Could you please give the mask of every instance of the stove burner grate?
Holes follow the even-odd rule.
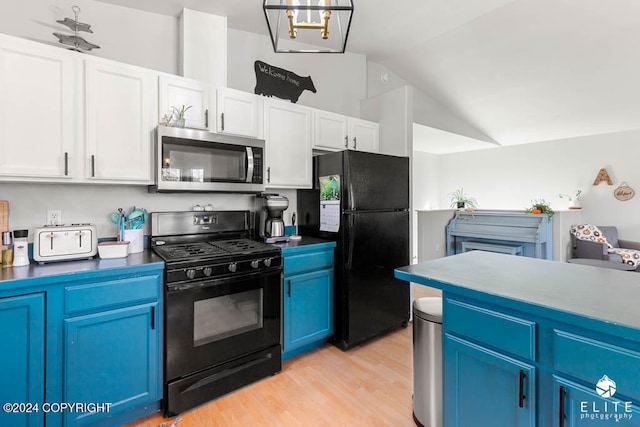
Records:
[[[224,256],[235,255],[242,255],[266,252],[275,250],[272,246],[260,242],[247,239],[235,239],[233,240],[227,240],[185,243],[179,243],[155,247],[155,251],[167,261],[185,260],[189,259],[193,260],[210,259]]]

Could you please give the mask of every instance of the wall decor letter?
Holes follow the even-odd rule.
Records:
[[[608,185],[613,185],[611,180],[605,168],[601,168],[596,178],[593,183],[594,186],[599,184],[600,182],[605,181],[606,181]]]
[[[310,76],[302,77],[290,71],[270,65],[264,62],[256,60],[254,66],[256,77],[256,85],[253,93],[270,97],[275,96],[282,99],[289,99],[293,104],[297,102],[301,94],[305,89],[315,93],[317,92]]]

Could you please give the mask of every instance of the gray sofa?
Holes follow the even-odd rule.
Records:
[[[608,253],[608,247],[605,243],[601,243],[578,239],[570,232],[572,251],[572,258],[595,259],[609,261],[618,263],[622,263],[622,258],[619,254]],[[629,249],[640,250],[640,242],[631,241],[619,239],[616,226],[598,226],[604,236],[610,244],[614,247]]]

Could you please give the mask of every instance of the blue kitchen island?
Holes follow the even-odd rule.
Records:
[[[640,426],[640,275],[629,272],[479,251],[473,251],[396,269],[395,276],[400,279],[443,290],[443,419],[446,427],[587,426]]]

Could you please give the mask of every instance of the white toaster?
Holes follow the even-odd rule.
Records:
[[[33,259],[40,263],[78,259],[88,259],[94,257],[97,253],[97,230],[95,225],[85,224],[80,225],[62,226],[46,226],[36,229],[33,246]]]

